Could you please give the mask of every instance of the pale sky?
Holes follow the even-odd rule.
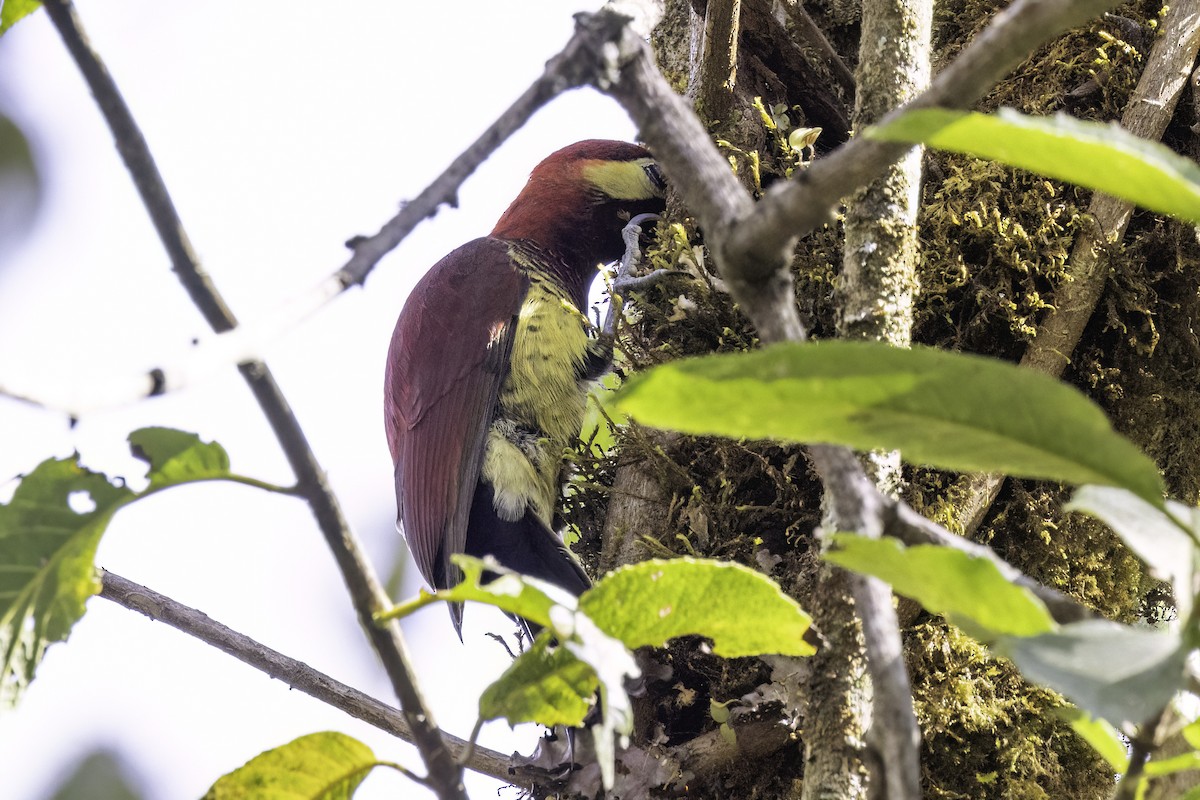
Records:
[[[142,126],[201,259],[239,318],[252,321],[335,270],[346,259],[345,239],[377,230],[404,198],[413,196],[523,90],[570,35],[573,13],[598,6],[598,0],[543,0],[404,3],[362,0],[337,4],[263,0],[231,6],[188,0],[77,0],[82,19]],[[46,201],[34,230],[18,247],[0,250],[0,381],[55,382],[86,396],[89,383],[173,362],[206,327],[173,276],[86,88],[42,11],[0,37],[0,107],[30,134],[46,185]],[[9,800],[42,800],[64,771],[97,746],[117,748],[150,800],[200,797],[217,777],[265,750],[312,732],[335,729],[364,740],[379,757],[422,768],[412,749],[176,631],[95,597],[68,643],[53,646],[16,712],[0,712],[0,770]],[[391,470],[381,426],[381,375],[389,334],[409,286],[441,255],[488,230],[538,159],[583,137],[633,139],[633,127],[615,103],[586,89],[559,99],[505,146],[462,190],[459,206],[426,223],[373,273],[364,290],[352,290],[300,328],[288,332],[265,354],[328,473],[349,518],[384,576],[403,545],[394,528]],[[97,564],[146,585],[389,703],[395,700],[356,623],[341,580],[305,504],[234,485],[208,484],[171,490],[119,513],[101,545]],[[15,477],[47,457],[80,452],[87,466],[134,479],[142,474],[123,443],[130,430],[149,425],[176,426],[222,442],[240,473],[279,483],[290,482],[287,467],[245,385],[231,367],[177,395],[87,416],[72,430],[62,416],[0,399],[0,496],[8,498]],[[454,637],[444,608],[430,608],[405,627],[436,717],[447,730],[466,736],[474,720],[473,700],[508,662],[484,632],[513,630],[503,618],[469,607],[463,647]],[[430,796],[398,775],[376,771],[358,795],[363,798]],[[502,722],[486,727],[482,741],[505,752],[516,746]],[[473,797],[495,797],[495,782],[475,780]]]

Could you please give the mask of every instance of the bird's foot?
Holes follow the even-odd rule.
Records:
[[[622,296],[629,292],[644,289],[672,275],[684,274],[677,270],[659,269],[642,276],[632,275],[641,262],[640,238],[643,226],[649,222],[661,220],[661,215],[653,213],[644,213],[632,217],[621,233],[626,246],[625,252],[614,271],[610,286],[610,305],[601,329],[602,335],[611,337],[614,333],[615,319],[614,308],[619,307]]]
[[[635,216],[627,223],[622,232],[622,238],[625,244],[625,251],[614,274],[614,284],[627,277],[637,267],[641,260],[640,238],[642,231],[642,226],[651,221],[658,221],[662,219],[660,215],[655,213],[643,213]]]

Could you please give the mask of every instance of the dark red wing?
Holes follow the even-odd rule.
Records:
[[[505,242],[484,237],[462,246],[438,262],[413,289],[398,320],[390,346],[385,379],[385,424],[394,464],[398,519],[421,574],[433,588],[445,588],[457,581],[457,571],[449,562],[450,555],[463,552],[471,503],[479,475],[487,431],[496,406],[499,389],[507,373],[517,314],[528,288],[527,279],[512,266]]]

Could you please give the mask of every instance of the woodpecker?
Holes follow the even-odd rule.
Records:
[[[455,553],[495,557],[502,565],[580,594],[591,581],[553,528],[565,473],[564,451],[579,437],[589,385],[610,367],[612,338],[600,335],[585,315],[589,287],[601,265],[614,261],[623,253],[622,229],[632,216],[664,210],[665,182],[648,150],[622,141],[588,140],[558,150],[535,167],[521,193],[502,215],[489,236],[470,241],[440,260],[415,286],[401,311],[391,340],[385,372],[385,428],[394,465],[398,523],[422,576],[434,589],[449,588],[462,578],[450,559]],[[451,619],[461,640],[462,608],[451,606]]]

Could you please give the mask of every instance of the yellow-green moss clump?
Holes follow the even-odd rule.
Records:
[[[1054,712],[1065,704],[1055,693],[1028,686],[1009,663],[990,658],[984,647],[954,628],[938,621],[926,621],[905,633],[906,657],[913,682],[915,708],[923,732],[922,753],[925,797],[935,800],[1100,800],[1111,796],[1114,776],[1101,759]]]

